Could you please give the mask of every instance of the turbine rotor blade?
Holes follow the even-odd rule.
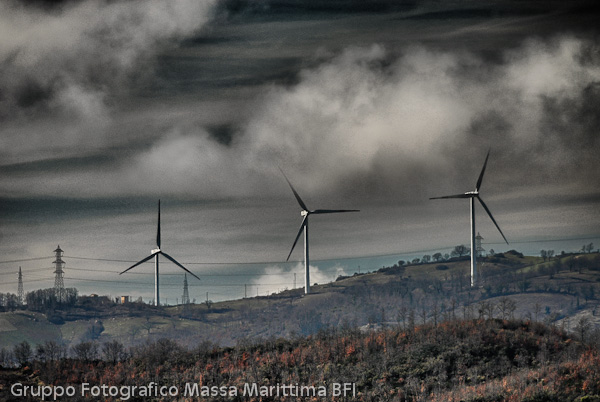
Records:
[[[119,275],[120,275],[143,263],[153,258],[157,253],[154,253],[149,256],[136,263],[125,270],[119,273]]]
[[[308,208],[303,201],[297,192],[294,188],[289,180],[281,168],[279,168],[279,169],[283,175],[290,187],[293,193],[299,204],[303,210],[308,211]]]
[[[156,240],[158,248],[160,249],[161,244],[161,240],[160,221],[160,200],[159,198],[158,205],[158,221],[157,232],[157,236]]]
[[[477,198],[486,211],[493,222],[499,231],[506,243],[509,244],[506,238],[498,225],[496,221],[492,215],[491,212],[487,206],[479,196],[477,196]]]
[[[440,199],[459,198],[469,198],[473,197],[473,194],[464,193],[462,194],[452,195],[446,196],[436,197],[428,198],[431,200],[436,199]]]
[[[196,275],[190,271],[172,257],[169,255],[161,251],[157,253],[159,253],[161,254],[172,262],[177,265],[185,271],[193,276],[199,280],[201,279]]]
[[[310,211],[311,214],[322,214],[335,213],[354,212],[359,212],[359,210],[333,210],[317,209],[319,210]]]
[[[289,259],[298,241],[305,226],[306,222],[308,218],[308,215],[306,215],[303,220],[301,224],[300,228],[294,242],[290,251],[287,257],[286,261],[289,261]]]
[[[476,191],[479,191],[482,181],[486,167],[490,153],[490,151],[489,149],[483,166],[483,167],[478,179],[476,186]]]

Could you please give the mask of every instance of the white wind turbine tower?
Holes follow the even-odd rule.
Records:
[[[304,252],[305,274],[305,294],[310,294],[309,253],[308,226],[308,219],[309,215],[314,214],[345,213],[343,212],[357,212],[360,210],[329,210],[319,209],[311,211],[307,207],[286,176],[280,168],[281,173],[283,174],[300,206],[302,208],[301,215],[303,219],[299,230],[286,261],[288,261],[302,232],[304,232]]]
[[[475,229],[475,197],[479,201],[508,245],[508,242],[487,206],[483,201],[479,195],[479,192],[483,177],[489,157],[490,151],[488,151],[485,161],[477,182],[475,190],[461,194],[429,198],[432,199],[461,198],[470,198],[470,211],[471,233],[471,286],[476,286],[477,282],[476,258],[475,239],[476,234]]]
[[[162,255],[169,260],[199,280],[201,279],[186,268],[172,257],[160,249],[161,245],[160,217],[160,199],[158,202],[158,216],[157,235],[156,240],[157,248],[152,250],[151,251],[151,255],[141,260],[128,268],[119,274],[120,275],[145,262],[153,258],[155,259],[155,305],[158,306],[160,305],[159,300],[159,255]]]

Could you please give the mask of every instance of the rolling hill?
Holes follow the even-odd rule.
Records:
[[[206,341],[223,346],[232,346],[249,340],[309,335],[330,327],[344,327],[370,329],[391,326],[406,328],[427,323],[435,324],[453,319],[518,318],[550,324],[572,331],[582,325],[589,331],[600,324],[599,304],[600,290],[600,257],[597,253],[558,256],[546,262],[540,257],[527,257],[513,251],[483,259],[480,265],[481,286],[474,289],[469,286],[469,261],[463,258],[436,263],[387,266],[374,272],[339,278],[335,282],[314,286],[310,295],[304,296],[302,289],[287,290],[273,295],[214,303],[172,306],[158,308],[141,303],[115,304],[102,297],[81,297],[73,308],[43,313],[25,310],[19,310],[0,313],[0,348],[10,349],[24,340],[35,346],[49,340],[71,347],[81,342],[94,341],[100,344],[116,340],[128,347],[163,338],[170,338],[185,346],[191,347]]]

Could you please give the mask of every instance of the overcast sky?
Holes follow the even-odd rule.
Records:
[[[600,138],[600,55],[597,8],[592,1],[558,1],[482,2],[313,0],[147,1],[7,1],[0,4],[0,292],[16,292],[16,271],[23,266],[26,291],[53,285],[52,252],[58,243],[65,251],[65,284],[90,293],[152,297],[152,264],[146,264],[121,277],[116,274],[154,249],[157,199],[163,202],[163,249],[204,279],[193,283],[193,299],[241,297],[245,283],[266,292],[293,286],[294,271],[301,286],[301,263],[283,264],[301,221],[298,205],[277,167],[282,168],[310,208],[359,208],[361,213],[311,217],[311,247],[316,283],[333,279],[339,274],[380,268],[380,264],[445,250],[470,241],[467,200],[427,200],[431,197],[473,191],[488,148],[492,150],[481,193],[511,245],[507,246],[482,209],[477,210],[477,226],[489,248],[499,251],[513,248],[533,254],[542,249],[574,251],[591,242],[600,247]],[[182,278],[177,268],[165,263],[165,295],[172,302],[181,295]],[[301,243],[291,259],[301,261]]]

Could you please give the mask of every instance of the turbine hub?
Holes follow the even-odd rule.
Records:
[[[155,249],[151,250],[152,255],[153,254],[157,253],[161,251],[160,248]]]
[[[305,216],[309,215],[309,211],[305,210],[304,210],[302,211],[301,212],[301,216]]]
[[[466,192],[465,194],[467,195],[471,195],[475,196],[478,195],[478,191],[475,190],[475,191]]]

